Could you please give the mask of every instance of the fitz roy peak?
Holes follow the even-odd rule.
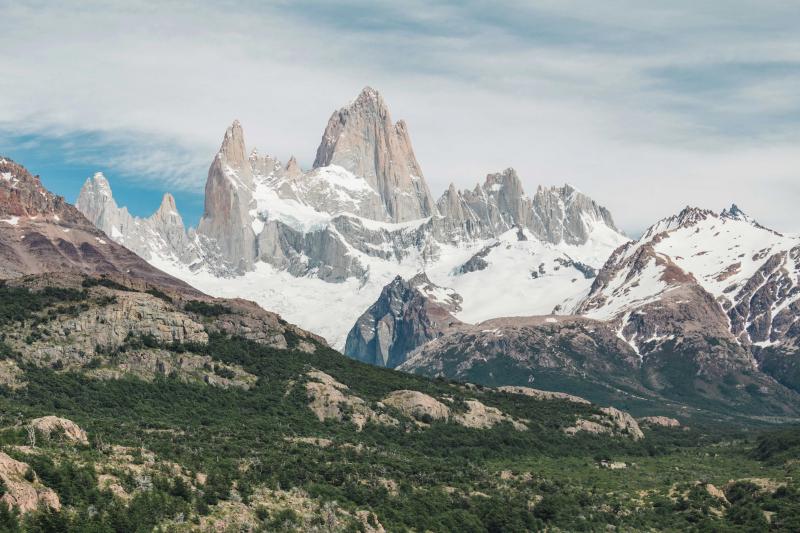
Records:
[[[236,120],[228,129],[209,169],[206,184],[204,213],[196,230],[174,232],[176,225],[155,216],[137,220],[115,204],[106,183],[102,193],[88,181],[77,203],[82,212],[109,235],[168,272],[211,294],[230,297],[246,296],[283,315],[289,320],[326,337],[332,345],[343,349],[348,331],[397,276],[408,281],[423,272],[433,285],[458,296],[461,303],[455,319],[468,323],[509,315],[520,316],[570,311],[589,291],[593,277],[613,250],[629,240],[617,230],[608,211],[571,186],[538,188],[532,197],[526,194],[517,172],[510,168],[489,175],[471,190],[458,191],[453,185],[435,202],[411,145],[408,128],[403,121],[394,122],[382,97],[375,89],[365,88],[353,102],[333,113],[324,131],[312,169],[302,170],[293,156],[285,165],[272,156],[248,149],[242,125]],[[514,299],[496,297],[505,293],[518,295]]]
[[[435,211],[434,202],[412,148],[407,126],[402,120],[394,124],[381,94],[367,86],[351,104],[333,113],[324,132],[321,143],[317,151],[314,168],[327,167],[333,165],[339,166],[364,179],[378,195],[381,201],[374,209],[363,215],[367,218],[395,222],[405,222],[431,216]]]

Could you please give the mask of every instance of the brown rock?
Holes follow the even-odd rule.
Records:
[[[61,503],[56,493],[51,489],[46,487],[36,478],[32,481],[25,480],[25,475],[30,468],[28,464],[15,460],[3,452],[0,452],[0,479],[3,483],[6,491],[0,500],[11,506],[16,508],[23,514],[37,509],[41,507],[48,507],[58,511],[61,507]]]

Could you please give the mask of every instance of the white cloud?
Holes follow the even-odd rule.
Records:
[[[800,90],[800,49],[791,27],[792,6],[779,2],[722,2],[701,6],[679,2],[652,8],[637,2],[543,2],[531,8],[526,2],[507,2],[505,6],[396,4],[350,2],[337,6],[290,3],[216,4],[155,3],[140,5],[99,3],[22,5],[0,0],[2,67],[0,78],[0,124],[14,132],[65,136],[87,131],[109,148],[83,157],[179,188],[202,191],[206,168],[226,127],[235,117],[241,119],[250,143],[285,160],[292,153],[309,166],[331,110],[349,101],[367,83],[383,91],[396,119],[406,118],[419,159],[436,195],[451,181],[467,188],[490,171],[516,166],[531,191],[538,184],[573,183],[611,209],[620,226],[634,232],[689,203],[718,209],[734,200],[764,223],[783,230],[800,231],[800,222],[793,212],[800,196]]]

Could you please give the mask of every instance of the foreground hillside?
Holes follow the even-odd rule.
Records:
[[[7,282],[0,290],[0,327],[3,333],[0,446],[0,476],[3,492],[0,519],[6,530],[47,531],[255,530],[272,531],[452,531],[593,530],[612,525],[624,530],[793,530],[800,523],[796,465],[791,447],[799,445],[796,432],[754,442],[755,430],[737,434],[701,419],[680,422],[666,418],[642,420],[571,397],[521,388],[498,390],[425,379],[352,361],[312,339],[289,336],[283,349],[227,333],[219,327],[235,310],[194,300],[170,303],[166,294],[158,295],[166,314],[182,321],[186,336],[168,341],[121,320],[107,326],[128,333],[110,339],[86,359],[71,348],[82,344],[81,330],[72,330],[57,340],[47,337],[132,298],[156,296],[107,277],[60,278],[49,276]],[[21,332],[43,337],[29,344],[16,342]],[[44,339],[61,352],[34,349]]]

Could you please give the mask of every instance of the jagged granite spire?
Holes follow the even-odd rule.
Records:
[[[251,269],[256,255],[256,235],[251,226],[252,218],[250,211],[254,208],[253,191],[254,187],[252,169],[247,155],[243,131],[240,122],[236,119],[226,132],[220,148],[209,169],[205,190],[205,205],[204,212],[197,229],[197,234],[206,240],[207,245],[215,247],[220,260],[241,272]]]
[[[614,233],[619,233],[608,210],[569,185],[561,187],[539,187],[533,199],[526,195],[519,177],[513,168],[508,168],[501,172],[488,174],[483,184],[479,184],[472,190],[457,191],[452,184],[437,203],[441,216],[436,222],[439,237],[450,241],[497,236],[513,228],[525,228],[542,240],[550,243],[585,244],[594,229],[604,226]]]
[[[380,94],[370,87],[365,87],[353,102],[332,114],[324,133],[313,164],[315,168],[331,165],[340,166],[358,176],[363,177],[380,196],[386,213],[376,213],[371,218],[401,222],[428,217],[436,212],[435,204],[413,151],[406,124],[402,121],[393,124],[388,108]]]
[[[618,233],[611,214],[605,207],[601,206],[589,197],[568,184],[561,187],[539,187],[532,201],[533,217],[529,227],[534,234],[549,242],[557,243],[562,242],[575,245],[586,243],[594,226],[603,225]]]
[[[113,197],[111,186],[103,174],[98,172],[86,180],[79,194],[76,206],[93,224],[113,240],[127,248],[148,261],[163,260],[190,263],[197,259],[197,253],[188,237],[173,196],[169,193],[165,193],[159,208],[154,214],[147,218],[142,218],[131,215],[125,207],[119,207]]]

